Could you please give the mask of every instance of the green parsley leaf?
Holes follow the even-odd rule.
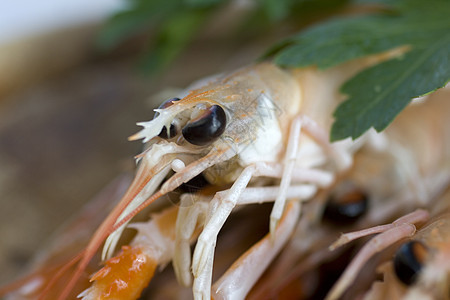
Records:
[[[322,70],[353,59],[378,53],[402,46],[409,46],[411,52],[405,54],[402,58],[382,63],[358,74],[343,86],[342,90],[350,98],[340,105],[334,115],[336,119],[331,132],[331,140],[339,140],[348,137],[357,138],[372,126],[378,131],[382,131],[409,102],[412,98],[426,94],[444,85],[450,78],[450,61],[449,57],[450,39],[450,0],[419,1],[415,0],[394,1],[396,10],[384,15],[371,15],[332,20],[309,29],[279,44],[268,53],[275,54],[274,61],[281,66],[300,67],[316,65]]]
[[[331,131],[331,141],[343,139],[349,136],[356,138],[361,135],[372,126],[379,132],[384,130],[395,117],[413,98],[425,95],[443,86],[450,80],[450,35],[447,35],[446,39],[436,40],[427,47],[414,50],[401,57],[381,63],[360,73],[343,85],[342,92],[351,96],[335,110],[334,115],[336,119]]]

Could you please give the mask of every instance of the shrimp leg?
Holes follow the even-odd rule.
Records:
[[[187,194],[183,194],[181,198],[179,211],[177,219],[177,228],[174,257],[173,262],[174,269],[179,283],[185,286],[191,286],[191,278],[189,269],[191,261],[190,244],[189,240],[197,223],[201,223],[200,218],[204,218],[206,214],[210,197],[198,195]],[[268,202],[273,202],[279,192],[279,186],[270,186],[268,187],[262,187],[246,188],[241,195],[236,205],[243,205]],[[317,186],[310,184],[291,185],[286,194],[288,198],[298,198],[306,200],[312,197],[317,192]],[[218,192],[225,194],[228,190]]]
[[[244,299],[249,291],[273,259],[279,252],[291,235],[297,223],[300,213],[300,203],[296,201],[290,201],[280,221],[280,225],[276,229],[276,236],[268,234],[261,240],[242,255],[213,286],[212,290],[214,295],[214,299]]]
[[[267,166],[263,163],[251,165],[244,170],[229,190],[217,193],[211,202],[210,209],[205,227],[198,240],[194,253],[192,268],[193,273],[195,278],[194,283],[194,295],[196,299],[209,299],[211,280],[213,254],[218,233],[234,207],[238,204],[246,190],[247,184],[253,176],[267,176]],[[261,200],[253,194],[255,202],[261,202]],[[302,196],[301,192],[298,196]],[[248,201],[244,203],[250,203]]]
[[[203,231],[199,237],[194,253],[192,267],[192,271],[195,278],[193,289],[195,299],[210,299],[210,287],[212,268],[213,255],[218,233],[226,220],[235,206],[241,194],[249,182],[256,172],[259,164],[255,164],[245,168],[225,196],[221,193],[217,193],[212,200],[207,222]]]
[[[292,122],[289,135],[287,149],[285,155],[283,174],[280,185],[280,192],[275,202],[270,218],[270,232],[273,234],[280,219],[283,212],[286,200],[286,191],[290,184],[292,175],[298,155],[299,145],[302,126],[307,134],[316,140],[323,148],[327,152],[332,156],[339,170],[346,170],[352,163],[352,158],[348,153],[330,144],[327,139],[327,133],[318,124],[308,117],[304,115],[298,115]]]
[[[178,282],[184,286],[191,286],[191,277],[189,269],[191,263],[190,240],[196,228],[197,223],[202,223],[206,215],[208,208],[207,202],[203,201],[198,201],[200,197],[190,194],[181,195],[179,211],[176,223],[176,228],[175,247],[173,261],[173,266]]]

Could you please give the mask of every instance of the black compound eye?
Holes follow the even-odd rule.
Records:
[[[196,145],[201,146],[206,145],[212,142],[218,138],[224,131],[226,126],[226,115],[224,109],[218,105],[214,105],[204,110],[204,112],[196,118],[192,120],[190,120],[182,130],[183,137],[190,143]]]
[[[355,222],[368,211],[368,196],[360,189],[355,187],[350,189],[336,195],[330,197],[326,204],[323,216],[324,219],[336,224],[343,225],[347,225]]]
[[[401,281],[407,285],[413,284],[416,280],[418,275],[422,268],[427,257],[428,251],[427,247],[423,243],[416,241],[409,241],[401,246],[398,250],[394,258],[394,268],[397,278]]]
[[[173,124],[170,125],[169,136],[167,133],[167,128],[165,127],[164,126],[158,136],[164,139],[166,139],[174,137],[177,133],[177,129],[175,125]],[[179,98],[172,98],[163,102],[158,108],[159,109],[164,109],[169,107],[174,104],[172,103],[181,99]],[[155,113],[153,118],[156,118],[159,114],[160,113],[156,112]]]

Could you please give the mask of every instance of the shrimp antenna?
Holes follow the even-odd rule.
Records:
[[[122,205],[120,202],[120,206],[113,210],[113,211],[96,231],[93,237],[84,251],[80,253],[81,255],[81,259],[77,266],[75,271],[73,275],[58,298],[58,300],[66,299],[68,295],[73,288],[90,261],[100,246],[109,234],[113,232],[115,227],[114,224],[119,216],[123,211],[126,207],[126,205]],[[157,192],[145,202],[149,204],[157,199],[164,194]],[[59,277],[61,275],[56,273],[55,277]],[[126,216],[130,218],[128,220],[133,217]],[[125,203],[129,203],[128,201]]]
[[[44,300],[45,295],[47,295],[51,288],[51,287],[55,285],[57,281],[66,271],[80,260],[83,256],[85,252],[84,250],[83,250],[74,257],[68,262],[63,265],[49,281],[46,285],[41,294],[38,300]]]
[[[64,288],[58,299],[60,300],[65,299],[73,288],[90,261],[95,254],[97,250],[109,234],[113,232],[114,225],[121,214],[152,178],[154,174],[151,169],[146,176],[143,171],[138,171],[138,175],[143,175],[142,179],[137,179],[132,184],[122,199],[96,231],[94,235],[85,249],[79,255],[80,262],[79,262],[73,275],[70,280]],[[155,193],[151,198],[153,201],[163,195],[159,193]],[[54,280],[55,280],[62,275],[58,273],[54,275]],[[73,264],[72,260],[67,265]],[[62,267],[66,269],[66,266]],[[140,176],[135,177],[139,178]]]

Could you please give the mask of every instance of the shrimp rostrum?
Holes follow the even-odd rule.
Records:
[[[300,202],[314,196],[317,190],[331,185],[337,174],[351,167],[353,154],[367,135],[355,141],[347,140],[330,144],[328,136],[332,112],[341,98],[337,91],[339,86],[356,71],[370,64],[370,60],[349,63],[326,72],[320,72],[313,68],[302,70],[284,70],[270,63],[261,63],[204,81],[177,98],[170,99],[162,104],[151,121],[138,123],[144,128],[129,140],[143,139],[147,146],[145,151],[137,157],[139,165],[135,179],[119,203],[93,235],[87,247],[71,261],[70,265],[76,265],[74,273],[59,298],[66,298],[101,244],[106,239],[102,255],[103,259],[112,257],[121,234],[130,220],[146,206],[201,174],[219,190],[211,195],[187,194],[181,196],[179,208],[163,214],[146,225],[132,225],[140,231],[134,242],[118,255],[134,262],[134,267],[147,270],[149,280],[144,280],[131,299],[136,298],[152,276],[155,266],[172,260],[178,281],[185,286],[193,285],[194,299],[210,299],[214,252],[218,234],[235,206],[254,203],[275,202],[270,217],[269,234],[251,250],[259,261],[270,261],[288,239],[300,215]],[[251,266],[260,269],[239,282],[239,289],[228,289],[219,283],[222,297],[239,299],[244,297],[264,270],[264,266],[255,263]],[[127,299],[106,284],[94,285],[82,294],[87,299],[99,298],[101,288],[109,290],[109,296]],[[108,260],[107,267],[93,277],[94,282],[104,278],[119,258]],[[199,235],[192,257],[189,244]],[[58,278],[54,278],[45,289],[49,290]],[[226,275],[237,277],[231,270]]]

